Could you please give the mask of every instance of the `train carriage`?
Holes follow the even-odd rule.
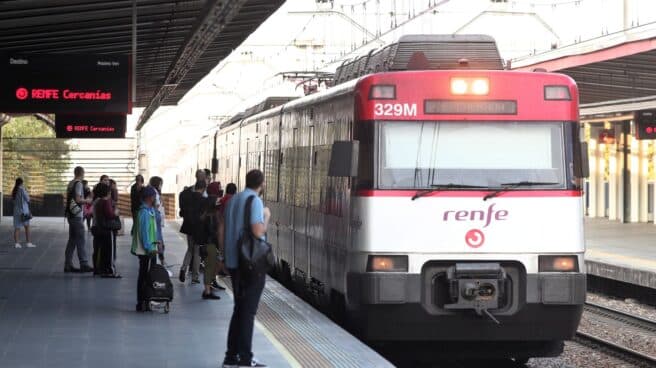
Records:
[[[583,220],[581,179],[586,176],[586,159],[578,122],[578,93],[575,83],[566,75],[463,68],[446,70],[408,70],[370,74],[252,116],[219,132],[218,139],[237,147],[241,170],[221,171],[221,180],[239,182],[247,169],[261,168],[266,176],[265,202],[272,210],[272,222],[268,234],[278,260],[277,274],[322,306],[343,306],[347,316],[362,338],[371,342],[458,342],[459,346],[491,347],[488,354],[521,358],[559,354],[563,340],[573,337],[579,322],[585,295]],[[427,57],[414,53],[410,62]],[[218,152],[235,158],[235,151]]]

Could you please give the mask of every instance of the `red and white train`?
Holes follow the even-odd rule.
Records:
[[[321,305],[341,308],[364,340],[372,342],[405,342],[416,345],[467,347],[473,357],[502,356],[522,360],[532,356],[558,355],[562,349],[562,341],[573,337],[579,323],[586,290],[581,179],[586,176],[587,159],[578,121],[578,92],[574,81],[567,76],[551,73],[471,69],[471,61],[459,59],[450,70],[416,70],[376,72],[376,68],[323,92],[298,99],[223,126],[215,136],[218,179],[242,185],[246,171],[259,167],[266,175],[265,204],[272,209],[272,224],[267,235],[278,260],[277,276],[294,284]],[[461,45],[491,40],[484,37],[463,37],[405,37],[401,40],[419,42],[405,61],[435,68],[429,51],[423,55],[421,42],[457,40]]]

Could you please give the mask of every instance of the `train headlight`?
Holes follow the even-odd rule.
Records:
[[[472,93],[476,95],[487,95],[489,92],[489,83],[488,79],[474,79],[471,85]]]
[[[463,95],[467,93],[468,88],[468,84],[466,80],[464,79],[455,78],[451,80],[451,93],[455,95]]]
[[[539,255],[539,272],[579,272],[578,261],[578,257],[575,255]]]
[[[367,272],[408,272],[408,257],[404,255],[369,255],[367,265]]]

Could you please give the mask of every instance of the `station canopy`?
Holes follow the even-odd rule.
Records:
[[[513,70],[533,71],[543,69],[550,72],[557,72],[569,75],[575,80],[579,88],[582,111],[604,111],[633,110],[653,106],[656,102],[656,26],[650,24],[571,45],[536,55],[514,60],[510,63]]]
[[[0,51],[27,53],[84,54],[132,54],[133,40],[133,16],[136,8],[137,47],[136,68],[136,101],[134,106],[146,108],[139,123],[140,128],[159,106],[176,104],[190,89],[246,39],[253,31],[281,6],[284,0],[233,0],[229,1],[213,0],[41,0],[0,1]]]

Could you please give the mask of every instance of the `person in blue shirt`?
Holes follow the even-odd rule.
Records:
[[[147,276],[151,265],[156,263],[156,256],[158,252],[158,246],[160,242],[158,238],[156,220],[156,212],[153,206],[156,195],[155,189],[151,187],[145,187],[141,192],[142,204],[137,215],[137,222],[133,236],[131,252],[139,258],[139,270],[137,284],[137,300],[136,311],[141,312],[150,310],[149,306],[146,300],[145,293],[147,285]]]
[[[223,368],[250,367],[267,367],[253,359],[252,342],[254,321],[260,298],[264,288],[266,273],[250,273],[239,269],[239,240],[244,230],[252,232],[254,236],[264,238],[270,217],[270,211],[264,205],[259,195],[264,187],[264,174],[258,170],[252,170],[246,174],[246,189],[231,198],[225,210],[224,240],[225,252],[225,264],[231,276],[234,295],[234,307],[229,329],[226,355],[223,364]],[[254,196],[251,206],[248,222],[250,228],[244,229],[247,198]]]

